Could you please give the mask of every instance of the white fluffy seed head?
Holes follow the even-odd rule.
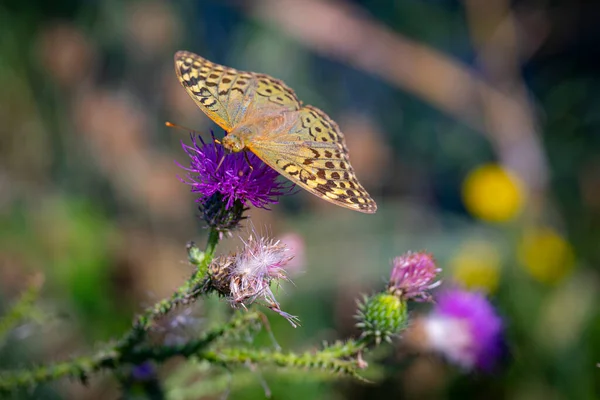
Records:
[[[273,280],[287,280],[287,276],[285,272],[284,267],[292,257],[288,253],[288,249],[278,241],[274,241],[261,237],[250,236],[247,242],[244,242],[244,249],[236,255],[234,265],[231,271],[230,290],[232,297],[232,301],[235,303],[253,302],[257,297],[262,297],[269,302],[277,303],[269,286]]]

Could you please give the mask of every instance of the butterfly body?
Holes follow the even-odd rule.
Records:
[[[175,68],[181,83],[199,107],[216,123],[228,132],[221,142],[227,150],[234,152],[250,150],[268,165],[290,180],[323,199],[338,205],[365,213],[374,213],[378,207],[358,181],[350,163],[343,135],[336,123],[322,111],[312,106],[303,106],[293,91],[282,82],[267,75],[240,71],[213,63],[193,53],[181,51],[175,54]]]

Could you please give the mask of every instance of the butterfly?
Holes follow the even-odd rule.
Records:
[[[302,104],[293,90],[283,82],[265,74],[241,71],[211,62],[191,52],[179,50],[174,57],[176,73],[181,84],[203,112],[227,132],[221,143],[228,151],[237,152],[249,150],[276,171],[316,196],[337,205],[365,213],[376,213],[376,204],[359,182],[351,165],[343,134],[336,123],[326,114],[318,108]]]

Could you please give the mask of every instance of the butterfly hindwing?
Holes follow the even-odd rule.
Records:
[[[295,124],[286,132],[268,133],[260,134],[247,147],[266,163],[286,177],[312,193],[332,203],[366,213],[374,213],[377,208],[376,204],[359,182],[349,160],[348,151],[345,144],[343,135],[336,123],[320,110],[311,106],[307,106],[294,113]]]

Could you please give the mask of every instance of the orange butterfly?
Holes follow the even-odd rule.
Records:
[[[269,166],[308,191],[329,202],[364,213],[376,213],[377,205],[358,181],[350,162],[343,135],[337,124],[322,111],[312,106],[303,106],[292,89],[283,82],[264,74],[245,72],[213,63],[191,52],[180,51],[175,54],[175,69],[180,82],[202,111],[227,132],[221,143],[228,150],[234,152],[250,150]]]

